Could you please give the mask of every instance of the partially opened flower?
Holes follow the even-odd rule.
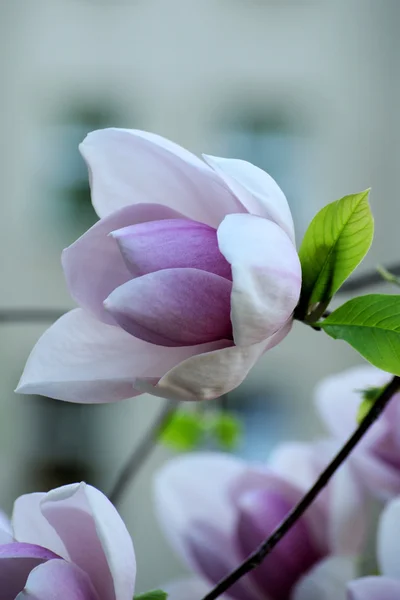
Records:
[[[92,201],[101,220],[63,253],[63,265],[69,290],[80,306],[57,321],[41,338],[32,353],[18,388],[19,392],[40,394],[76,402],[107,402],[129,397],[145,391],[161,396],[190,400],[211,399],[231,390],[240,384],[259,357],[288,333],[300,292],[301,270],[295,246],[292,217],[284,194],[269,175],[245,161],[206,157],[204,162],[182,148],[158,136],[139,131],[109,129],[91,133],[80,147],[89,167]]]
[[[156,478],[155,493],[156,508],[165,533],[171,544],[189,568],[196,573],[194,577],[162,587],[170,593],[170,600],[197,600],[238,565],[265,540],[303,495],[309,476],[315,476],[315,464],[304,464],[310,456],[306,447],[296,445],[284,450],[278,461],[286,469],[291,464],[297,478],[296,484],[289,478],[278,473],[277,461],[273,468],[257,468],[228,455],[200,453],[174,459],[161,469]],[[335,481],[340,488],[314,503],[259,567],[243,578],[230,589],[226,597],[235,600],[344,600],[346,582],[354,577],[355,569],[351,556],[359,552],[362,544],[362,505],[349,477]],[[349,489],[343,489],[342,484],[350,482]],[[350,536],[349,529],[350,522],[353,528]]]
[[[389,503],[385,508],[381,517],[378,530],[377,551],[378,566],[380,570],[381,576],[373,576],[361,578],[348,584],[348,591],[347,600],[399,600],[400,595],[400,500],[397,498]]]
[[[386,500],[400,494],[400,394],[396,394],[390,401],[383,413],[364,436],[349,458],[350,462],[356,470],[360,479],[368,490],[380,499]],[[381,387],[389,383],[391,375],[374,367],[365,365],[353,368],[327,378],[318,385],[316,392],[316,399],[317,407],[324,421],[332,434],[341,442],[348,438],[357,426],[357,415],[363,398],[362,391]]]
[[[132,600],[135,586],[136,564],[131,538],[115,508],[103,494],[91,486],[82,483],[65,486],[46,493],[28,494],[17,499],[14,506],[11,528],[5,524],[8,529],[9,539],[0,538],[0,596],[2,600]]]

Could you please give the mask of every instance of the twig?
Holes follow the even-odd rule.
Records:
[[[395,376],[378,397],[372,407],[358,427],[339,452],[325,469],[311,488],[274,531],[269,538],[262,543],[257,550],[250,555],[240,566],[221,580],[202,600],[214,600],[224,593],[245,575],[260,565],[278,543],[291,529],[327,484],[332,477],[381,413],[392,397],[400,388],[400,377]]]
[[[166,402],[157,418],[129,458],[125,465],[120,472],[114,485],[108,497],[115,506],[119,501],[128,484],[131,482],[144,461],[156,446],[159,437],[165,430],[169,424],[179,402],[170,400]]]
[[[384,279],[381,273],[378,268],[364,274],[358,275],[354,275],[347,281],[343,284],[338,293],[348,293],[360,290],[376,284],[384,283]],[[385,270],[396,276],[400,276],[400,263],[396,263],[390,266],[386,267],[385,266]]]

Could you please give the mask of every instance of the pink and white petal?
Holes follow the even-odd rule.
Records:
[[[388,383],[390,376],[386,373],[374,367],[365,365],[352,368],[340,373],[327,377],[317,385],[315,392],[315,398],[317,409],[324,422],[332,434],[342,439],[352,433],[357,425],[357,413],[362,400],[361,391],[368,388],[375,387],[379,387]]]
[[[91,486],[82,483],[69,485],[51,491],[41,500],[41,509],[44,516],[62,539],[71,561],[88,574],[101,600],[132,600],[135,585],[136,563],[132,540],[118,512],[108,499],[99,491]]]
[[[183,361],[163,376],[157,384],[153,385],[148,381],[138,378],[135,383],[135,389],[165,398],[192,401],[208,400],[217,398],[234,389],[243,381],[259,358],[264,352],[279,343],[287,334],[291,327],[291,321],[273,336],[264,342],[247,347],[225,346],[221,343],[221,349],[216,349],[208,352],[204,351]]]
[[[181,214],[165,206],[157,204],[136,204],[123,208],[99,221],[70,246],[63,251],[62,258],[62,263],[69,291],[74,300],[82,307],[90,311],[103,321],[115,324],[111,316],[104,310],[103,302],[114,289],[132,278],[131,274],[122,256],[116,240],[108,235],[113,231],[133,225],[145,223],[149,221],[182,218]]]
[[[157,515],[166,536],[175,550],[189,567],[204,576],[209,582],[214,584],[232,570],[240,562],[240,557],[236,550],[235,537],[235,528],[236,510],[230,499],[230,487],[238,476],[248,469],[246,464],[239,459],[222,454],[206,453],[197,453],[172,460],[158,472],[154,481],[155,491],[154,496]],[[235,599],[245,597],[249,600],[258,600],[259,596],[247,579],[242,580],[231,589],[230,595]]]
[[[178,268],[194,268],[216,274],[231,280],[231,270],[230,266],[219,250],[216,229],[202,223],[188,219],[176,218],[148,222],[125,227],[110,234],[116,241],[128,267],[133,276],[139,276],[163,269]]]
[[[318,563],[311,571],[300,580],[291,596],[292,600],[346,600],[346,583],[356,577],[356,559],[352,557],[342,556],[331,556]]]
[[[43,334],[32,351],[17,389],[17,393],[40,394],[67,401],[85,403],[99,403],[110,402],[132,397],[141,392],[132,389],[137,377],[158,380],[169,370],[191,355],[221,347],[220,342],[189,347],[167,348],[152,345],[135,338],[119,328],[101,323],[89,314],[80,309],[75,309],[62,317]]]
[[[386,577],[374,576],[357,579],[349,583],[347,587],[348,592],[347,593],[346,600],[398,600],[400,597],[400,581]]]
[[[338,471],[330,483],[329,496],[328,529],[329,527],[329,546],[332,554],[339,554],[343,555],[360,554],[362,551],[365,539],[367,525],[366,502],[365,494],[360,484],[351,462],[346,462]]]
[[[0,593],[1,600],[15,600],[18,593],[22,591],[28,576],[32,569],[47,561],[59,558],[49,550],[36,545],[21,543],[10,543],[12,544],[0,545]]]
[[[123,329],[132,335],[149,343],[164,346],[188,346],[232,338],[232,327],[230,317],[230,298],[232,286],[230,281],[213,273],[191,268],[158,270],[131,280],[114,290],[103,304]]]
[[[247,471],[247,466],[244,461],[229,455],[207,452],[200,452],[176,458],[168,462],[158,471],[154,480],[154,498],[156,513],[166,536],[172,546],[184,561],[188,560],[187,534],[192,524],[196,522],[209,523],[225,535],[229,535],[233,531],[236,515],[236,510],[230,498],[230,488],[238,477]]]
[[[383,575],[400,580],[400,563],[399,559],[400,551],[400,498],[397,498],[386,505],[381,515],[378,528],[377,539],[377,552],[378,564]]]
[[[226,214],[245,211],[242,205],[230,191],[215,172],[199,159],[181,147],[159,136],[141,131],[112,128],[91,132],[80,146],[81,153],[88,164],[93,206],[101,218],[124,206],[141,203],[158,203],[183,212],[187,217],[216,227]]]
[[[287,200],[283,192],[273,178],[260,168],[246,161],[238,159],[229,159],[211,156],[203,156],[206,161],[220,176],[235,195],[250,213],[273,221],[285,231],[294,244],[295,236],[293,220]]]
[[[297,251],[286,233],[277,225],[271,221],[252,215],[230,215],[225,218],[217,232],[220,251],[231,265],[233,283],[231,305],[231,316],[235,343],[240,346],[246,346],[257,343],[274,334],[290,317],[298,302],[301,284],[301,268]]]
[[[46,493],[31,493],[20,496],[16,499],[13,510],[12,521],[14,536],[17,541],[42,546],[49,549],[62,558],[68,558],[68,553],[62,541],[57,533],[44,517],[41,511],[41,501],[46,497]]]
[[[207,594],[213,588],[205,579],[194,577],[184,579],[168,583],[160,587],[168,594],[168,600],[198,600]],[[229,598],[225,595],[220,599],[229,600]]]
[[[385,502],[399,495],[400,495],[400,474],[398,468],[385,462],[371,452],[362,450],[360,451],[356,449],[350,460],[359,475],[359,480],[372,495]],[[373,425],[379,425],[379,422]]]
[[[315,445],[311,443],[303,442],[286,442],[278,445],[271,453],[268,460],[268,466],[276,473],[280,476],[284,477],[293,484],[304,490],[308,489],[313,484],[318,473],[317,471]]]
[[[17,595],[16,600],[99,600],[99,597],[95,591],[88,575],[75,565],[61,559],[57,560],[52,560],[35,568],[29,575],[24,590]]]

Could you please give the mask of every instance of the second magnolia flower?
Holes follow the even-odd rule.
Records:
[[[242,382],[253,365],[264,352],[278,343],[290,329],[301,286],[301,268],[294,241],[293,221],[285,196],[273,179],[265,172],[245,161],[208,157],[203,161],[182,148],[158,136],[139,131],[108,129],[91,133],[80,147],[89,168],[92,202],[101,220],[64,252],[63,265],[70,293],[80,306],[57,321],[39,340],[28,362],[18,390],[76,402],[103,402],[119,400],[144,392],[187,400],[212,399],[230,391]]]

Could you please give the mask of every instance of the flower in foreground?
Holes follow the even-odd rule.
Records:
[[[108,402],[130,397],[143,392],[186,400],[213,399],[238,386],[261,355],[280,341],[289,332],[301,285],[301,269],[294,242],[293,220],[285,196],[273,179],[260,169],[242,160],[205,157],[205,162],[179,146],[159,136],[139,131],[109,129],[92,132],[80,146],[89,168],[92,202],[101,220],[64,252],[62,262],[70,294],[81,307],[63,316],[39,340],[29,359],[17,391],[38,394],[75,402]]]
[[[156,477],[155,488],[156,509],[167,538],[180,557],[198,576],[163,586],[170,595],[170,600],[196,600],[206,594],[217,582],[240,564],[273,530],[303,495],[310,479],[315,477],[319,461],[313,458],[322,456],[325,451],[311,446],[295,444],[282,447],[268,468],[254,467],[236,458],[221,454],[198,453],[175,459],[162,468]],[[364,516],[358,490],[345,468],[320,500],[316,501],[258,568],[234,585],[224,597],[235,600],[345,600],[345,583],[355,577],[354,555],[360,551],[362,545]],[[295,472],[295,481],[279,473],[280,469],[286,472]]]
[[[387,500],[400,494],[400,394],[398,393],[391,400],[382,414],[362,439],[349,458],[360,479],[368,491],[382,500]],[[357,417],[362,398],[362,391],[381,387],[389,383],[391,375],[374,367],[366,365],[349,369],[341,373],[328,377],[319,384],[316,390],[316,403],[320,414],[331,433],[341,442],[349,437],[357,426]]]
[[[83,483],[69,485],[44,493],[37,493],[21,496],[15,502],[11,525],[3,517],[0,523],[0,598],[4,600],[132,600],[134,591],[136,568],[135,556],[132,541],[126,528],[115,508],[101,492],[90,486]]]
[[[400,594],[400,499],[398,498],[389,503],[385,508],[381,516],[378,530],[377,549],[377,555],[381,576],[373,576],[361,578],[353,581],[348,584],[348,591],[347,600],[399,600]]]

